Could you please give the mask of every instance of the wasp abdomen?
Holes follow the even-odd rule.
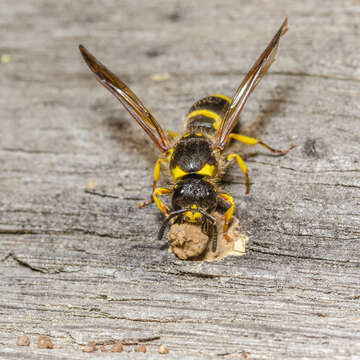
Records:
[[[223,117],[228,107],[231,103],[231,99],[223,95],[212,95],[199,100],[193,104],[188,113],[186,117],[185,128],[190,132],[194,132],[204,130],[208,132],[215,132],[218,128]]]

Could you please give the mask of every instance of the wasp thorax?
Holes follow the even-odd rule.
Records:
[[[199,133],[200,134],[190,134],[183,136],[181,140],[176,145],[170,161],[170,169],[173,176],[176,179],[183,177],[189,174],[196,174],[206,176],[213,176],[217,165],[217,161],[212,150],[212,145],[209,139]]]
[[[175,185],[173,195],[172,201],[172,205],[174,210],[186,209],[187,208],[193,212],[197,212],[199,210],[210,211],[216,208],[216,192],[214,186],[210,183],[206,181],[201,178],[197,178],[192,176],[183,180]]]

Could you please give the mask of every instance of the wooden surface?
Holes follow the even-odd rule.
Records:
[[[359,112],[360,78],[359,27],[360,7],[357,1],[236,1],[158,1],[4,1],[1,7],[0,24],[1,86],[0,111],[0,359],[50,359],[127,358],[158,359],[157,348],[160,343],[168,345],[170,352],[164,359],[324,359],[360,359],[359,261],[360,257],[360,166],[359,162],[360,122]],[[290,32],[282,39],[276,62],[251,97],[242,116],[243,130],[280,149],[295,141],[297,147],[285,157],[273,157],[264,150],[237,147],[238,151],[257,154],[247,160],[252,183],[251,194],[245,197],[243,176],[236,166],[232,169],[227,189],[236,199],[238,217],[249,236],[248,251],[244,257],[232,257],[218,263],[183,262],[168,253],[165,242],[155,240],[162,218],[154,206],[139,210],[136,203],[150,195],[152,168],[158,151],[111,95],[98,85],[80,57],[77,47],[81,42],[124,80],[159,118],[164,127],[180,131],[185,112],[195,100],[212,93],[232,94],[251,65],[288,15]],[[128,344],[144,343],[149,345],[147,354],[134,353],[132,345],[126,346],[127,354],[102,353],[92,354],[82,353],[82,346],[90,341],[109,345],[118,340]],[[36,349],[37,335],[50,335],[54,344],[54,350]],[[29,348],[15,346],[16,338],[23,333],[31,337]],[[157,81],[151,75],[168,73],[168,79]],[[86,192],[89,183],[95,179],[95,194]]]

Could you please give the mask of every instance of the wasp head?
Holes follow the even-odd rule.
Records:
[[[216,191],[214,186],[200,177],[196,177],[192,175],[187,178],[185,178],[174,186],[172,201],[173,210],[165,220],[159,232],[158,238],[161,239],[164,233],[166,227],[171,219],[176,218],[181,218],[185,222],[206,224],[206,221],[210,223],[212,227],[211,237],[212,239],[212,249],[215,253],[217,242],[217,235],[216,220],[209,213],[216,208],[217,202]]]
[[[215,209],[217,201],[216,200],[216,192],[214,186],[201,178],[192,176],[185,179],[175,185],[172,200],[172,206],[174,211],[186,209],[182,216],[183,220],[187,222],[197,223],[202,221],[204,212],[208,213]]]

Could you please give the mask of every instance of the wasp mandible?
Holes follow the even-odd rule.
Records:
[[[232,152],[225,155],[223,151],[231,139],[250,145],[259,144],[274,153],[285,155],[294,145],[290,146],[287,150],[276,150],[258,139],[231,132],[238,122],[239,116],[249,96],[274,61],[281,36],[287,32],[287,19],[285,19],[268,46],[260,56],[247,74],[232,98],[217,94],[206,97],[193,104],[185,118],[183,133],[178,135],[170,131],[164,131],[156,120],[129,87],[99,61],[83,46],[79,46],[82,56],[101,84],[114,95],[154,142],[162,153],[155,164],[153,175],[153,191],[150,200],[143,203],[140,207],[154,202],[165,218],[159,232],[159,239],[161,239],[166,227],[171,220],[202,224],[207,230],[212,241],[212,251],[216,252],[217,242],[217,228],[215,218],[211,215],[221,200],[229,204],[224,214],[223,236],[226,240],[230,240],[227,233],[230,221],[234,212],[234,199],[229,195],[216,190],[226,167],[234,159],[245,176],[246,188],[245,194],[249,193],[249,177],[247,168],[243,159],[237,154]],[[156,187],[160,176],[161,163],[165,164],[170,175],[171,186],[166,187]],[[165,194],[172,194],[172,207],[171,211],[158,197]]]

